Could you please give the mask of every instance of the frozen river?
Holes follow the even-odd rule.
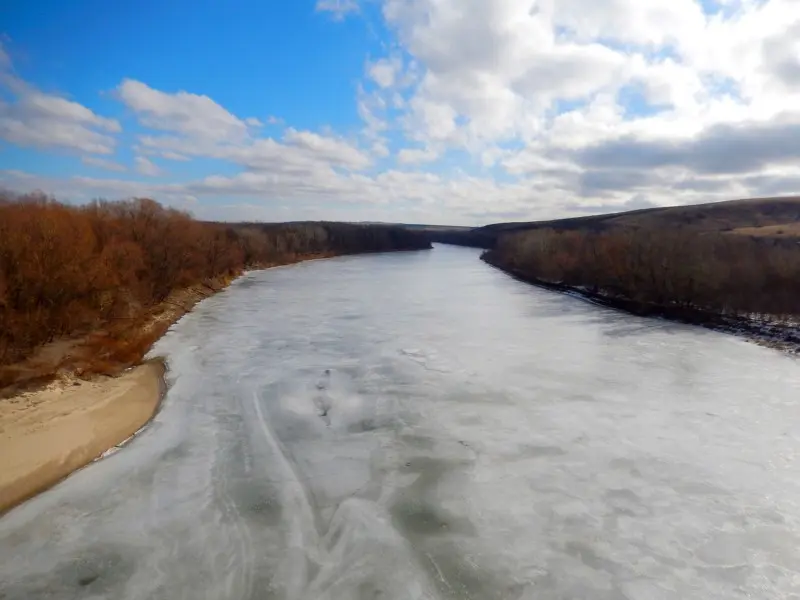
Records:
[[[458,598],[481,600],[553,600],[772,599],[800,597],[800,362],[735,338],[669,322],[637,318],[520,283],[480,262],[476,250],[438,246],[434,251],[339,258],[249,274],[225,291],[204,302],[158,343],[154,352],[168,359],[168,396],[152,426],[124,450],[82,471],[0,519],[0,598],[5,599],[244,599],[315,600]]]

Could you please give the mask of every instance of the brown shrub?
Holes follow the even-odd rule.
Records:
[[[56,338],[79,337],[99,329],[106,333],[85,339],[71,362],[83,362],[86,370],[107,372],[138,361],[168,325],[153,324],[149,311],[178,291],[192,286],[219,287],[250,265],[284,264],[312,256],[431,247],[426,237],[396,227],[317,223],[267,225],[245,224],[234,225],[196,221],[184,212],[164,207],[149,198],[115,202],[97,201],[85,206],[65,205],[43,195],[0,196],[0,386],[19,379],[23,372],[32,377],[46,376],[47,366],[37,364],[23,368],[1,368],[30,357],[38,347]]]
[[[609,232],[569,231],[539,229],[502,235],[491,255],[492,261],[541,280],[575,287],[581,286],[593,291],[645,304],[682,307],[733,315],[765,314],[797,317],[800,313],[800,245],[792,241],[729,235],[724,233],[700,233],[646,229],[617,229]]]

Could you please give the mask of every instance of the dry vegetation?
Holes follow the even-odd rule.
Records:
[[[689,206],[651,209],[546,222],[496,224],[472,231],[492,238],[485,260],[528,281],[580,290],[608,304],[645,314],[659,314],[701,323],[726,327],[732,323],[746,327],[755,315],[786,326],[786,335],[794,340],[797,336],[792,325],[800,316],[800,197],[786,197],[735,201]]]
[[[594,232],[637,231],[693,233],[726,233],[765,237],[786,238],[800,236],[800,197],[781,197],[720,202],[696,205],[644,209],[625,212],[533,222],[505,222],[465,230],[461,228],[425,228],[433,241],[492,249],[502,236],[516,232],[527,232],[539,230],[570,231],[585,233]]]
[[[625,212],[539,222],[501,223],[472,230],[472,233],[497,236],[504,233],[537,229],[553,229],[561,231],[608,231],[620,229],[674,231],[701,233],[731,231],[738,228],[762,227],[800,222],[800,197],[783,197],[732,201],[684,206],[644,209]]]
[[[757,237],[784,238],[800,238],[800,222],[794,222],[775,225],[771,225],[756,227],[742,227],[733,229],[728,233],[733,234]]]
[[[797,318],[800,314],[800,246],[793,242],[709,232],[701,233],[673,230],[619,228],[605,232],[541,229],[504,234],[487,257],[489,261],[528,279],[585,289],[589,293],[626,301],[627,307],[676,309],[688,314],[692,311],[734,316],[766,315]]]
[[[367,226],[327,223],[304,223],[273,225],[244,224],[230,225],[196,221],[185,213],[164,207],[149,199],[114,202],[97,201],[85,206],[66,205],[41,196],[13,197],[7,194],[0,199],[0,387],[46,379],[62,368],[84,373],[113,373],[138,361],[165,329],[197,300],[227,284],[245,268],[285,264],[308,258],[353,253],[425,248],[431,246],[424,236],[389,226]]]

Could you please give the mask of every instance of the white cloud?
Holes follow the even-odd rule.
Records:
[[[389,127],[385,117],[387,106],[385,99],[378,93],[368,93],[359,85],[357,100],[357,108],[360,118],[364,121],[367,135],[375,136]]]
[[[161,174],[160,168],[151,161],[145,157],[141,156],[137,156],[134,160],[137,172],[143,175],[150,176],[157,176]]]
[[[403,149],[399,151],[397,158],[398,162],[402,164],[417,164],[431,162],[435,160],[439,157],[439,153],[432,149]]]
[[[100,117],[89,109],[79,104],[60,97],[46,94],[31,90],[25,96],[22,103],[29,112],[45,118],[60,119],[113,132],[121,132],[121,127],[116,120]]]
[[[378,140],[373,143],[371,147],[371,151],[374,156],[383,158],[389,156],[391,153],[388,146],[384,140]]]
[[[439,102],[420,96],[413,98],[410,104],[410,110],[405,121],[408,137],[421,141],[448,142],[455,142],[459,139],[457,123],[458,111],[452,106],[445,102]]]
[[[305,131],[289,130],[284,143],[268,138],[252,139],[239,144],[198,144],[193,140],[176,136],[141,136],[140,142],[143,149],[163,155],[176,154],[189,157],[202,157],[218,159],[237,164],[249,170],[267,172],[280,172],[284,170],[309,173],[321,169],[328,169],[334,166],[352,170],[359,170],[368,166],[372,160],[354,145],[340,139]]]
[[[693,0],[648,0],[644,2],[637,0],[608,0],[604,2],[594,2],[587,0],[560,0],[550,3],[550,17],[554,25],[567,28],[573,32],[576,38],[581,40],[612,39],[622,43],[628,43],[652,47],[657,47],[676,42],[702,33],[706,21],[701,5]]]
[[[371,159],[365,154],[353,145],[343,140],[306,131],[299,131],[290,128],[285,133],[284,140],[296,148],[303,150],[316,159],[329,164],[360,170],[370,165]]]
[[[479,178],[463,175],[450,179],[434,174],[391,170],[372,176],[322,169],[313,173],[286,171],[282,173],[246,172],[231,176],[212,175],[202,179],[182,184],[158,184],[135,181],[86,177],[48,178],[18,172],[0,171],[0,187],[23,190],[39,189],[65,199],[79,201],[96,197],[119,198],[138,196],[154,197],[169,204],[184,202],[186,197],[199,198],[198,205],[191,209],[210,217],[233,221],[241,217],[221,209],[215,210],[203,202],[203,198],[241,198],[250,203],[261,204],[260,219],[283,220],[299,218],[328,219],[362,220],[450,222],[472,224],[487,220],[487,215],[510,214],[545,217],[551,212],[547,206],[537,206],[535,199],[540,190],[533,186],[522,184],[503,186],[487,178]],[[279,205],[290,207],[289,213],[277,209]]]
[[[156,130],[156,134],[139,135],[138,148],[141,153],[176,160],[197,157],[213,158],[238,164],[249,171],[280,174],[286,172],[311,174],[335,167],[350,170],[363,170],[372,164],[372,158],[355,143],[336,136],[287,128],[281,142],[271,137],[259,137],[251,126],[256,120],[241,119],[206,96],[200,96],[182,91],[169,93],[154,89],[142,83],[126,80],[119,88],[120,98],[134,110],[143,125]],[[141,163],[139,171],[144,174],[155,174],[154,169]]]
[[[117,162],[97,157],[90,156],[88,157],[82,157],[81,160],[84,164],[112,171],[122,172],[128,170],[125,166]]]
[[[331,14],[334,19],[340,20],[349,14],[359,11],[359,3],[355,0],[317,0],[316,9],[319,12],[327,12]]]
[[[384,10],[388,23],[395,28],[406,49],[424,70],[411,101],[405,123],[412,139],[445,141],[477,150],[491,140],[527,137],[538,130],[541,119],[556,100],[582,99],[601,91],[620,87],[631,69],[632,58],[619,50],[598,43],[559,39],[550,3],[530,0],[414,0],[386,0]]]
[[[225,141],[237,142],[247,138],[253,123],[260,123],[256,120],[245,120],[238,118],[207,96],[180,91],[172,94],[154,89],[139,81],[125,79],[117,90],[120,98],[137,116],[143,125],[153,129],[180,134],[197,140],[218,142]]]
[[[390,88],[398,82],[398,75],[402,72],[403,66],[401,60],[396,57],[381,59],[369,64],[367,70],[370,78],[374,81],[382,88]]]
[[[707,101],[708,94],[704,88],[700,75],[695,71],[677,62],[670,57],[660,62],[638,65],[641,74],[633,77],[631,81],[635,84],[641,84],[644,98],[652,105],[690,111],[696,109],[699,103]]]
[[[654,201],[666,203],[697,198],[697,193],[726,193],[718,182],[711,182],[705,174],[724,170],[729,178],[747,176],[748,186],[725,186],[726,191],[770,189],[767,180],[752,177],[796,160],[793,124],[800,116],[800,4],[795,0],[745,0],[727,3],[723,10],[707,15],[698,0],[608,0],[384,0],[384,16],[411,60],[418,62],[421,73],[401,117],[409,140],[469,151],[484,166],[502,165],[510,174],[549,185],[540,202],[555,202],[563,192],[608,205],[609,196],[623,207],[632,189],[643,188]],[[391,78],[374,71],[380,60],[369,64],[366,74],[384,88],[404,75],[393,71]],[[631,165],[647,162],[644,172],[631,172]],[[773,175],[783,182],[794,181],[786,172]],[[400,163],[416,156],[401,150]],[[501,150],[497,144],[519,146],[518,150]],[[681,182],[679,194],[671,188]]]
[[[116,120],[102,117],[81,104],[56,95],[43,93],[12,73],[12,63],[0,43],[0,89],[4,88],[13,98],[9,103],[0,99],[0,138],[17,145],[46,149],[55,148],[95,154],[111,154],[117,141],[108,133],[118,133],[122,129]]]
[[[800,2],[796,0],[560,0],[376,0],[392,39],[382,41],[382,54],[363,58],[363,77],[354,99],[361,122],[360,131],[305,131],[272,117],[260,119],[234,114],[211,98],[188,91],[157,90],[140,81],[124,80],[117,95],[148,130],[138,140],[138,155],[173,160],[204,158],[234,163],[241,171],[231,175],[213,171],[189,183],[146,187],[169,198],[239,196],[236,206],[251,207],[263,199],[266,215],[313,214],[316,205],[319,218],[343,208],[376,220],[397,210],[442,221],[471,222],[507,218],[541,218],[657,204],[682,203],[796,191],[800,179],[800,55]],[[25,91],[18,102],[29,114],[82,128],[76,137],[57,127],[37,128],[54,139],[72,139],[71,145],[109,152],[119,125],[61,97],[39,98]],[[360,10],[356,0],[320,0],[316,9],[339,18]],[[60,182],[67,189],[96,190],[107,184],[89,179]],[[261,131],[263,124],[276,126],[271,137]],[[402,170],[379,170],[385,165],[402,165]],[[505,171],[500,181],[487,174]],[[110,184],[123,192],[127,183]],[[12,110],[2,104],[0,117]],[[6,132],[22,141],[26,135]]]
[[[66,119],[39,116],[26,110],[25,105],[4,104],[0,106],[0,138],[12,143],[24,146],[31,146],[45,149],[56,148],[98,154],[110,154],[114,151],[115,142],[114,138],[96,131],[77,122]]]
[[[190,160],[185,156],[175,152],[166,151],[161,153],[162,157],[169,160],[180,161],[185,161]]]

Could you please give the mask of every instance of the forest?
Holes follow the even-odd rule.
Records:
[[[618,227],[607,231],[539,229],[500,234],[495,247],[484,256],[487,261],[528,280],[580,289],[592,295],[624,301],[626,306],[647,313],[669,308],[687,314],[693,311],[740,317],[763,315],[781,318],[797,318],[800,314],[800,240],[793,238],[756,237],[721,231],[696,232],[684,229],[638,228]]]
[[[14,196],[6,193],[0,197],[0,387],[17,379],[20,372],[2,367],[24,360],[46,343],[102,330],[106,358],[120,366],[139,359],[161,331],[145,336],[135,329],[141,320],[178,291],[197,286],[216,289],[248,268],[285,264],[311,257],[370,252],[431,248],[425,235],[390,226],[346,224],[342,223],[230,224],[197,221],[185,212],[165,207],[150,198],[115,202],[96,201],[80,206],[65,204],[41,195]],[[91,352],[102,354],[100,347],[94,347]]]

